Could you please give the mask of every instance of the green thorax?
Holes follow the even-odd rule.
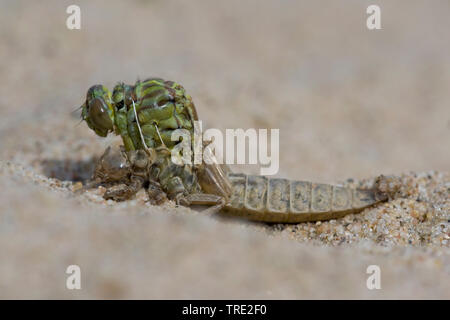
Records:
[[[191,97],[187,94],[182,86],[172,81],[167,81],[157,78],[151,78],[144,81],[139,81],[133,86],[122,84],[118,84],[114,89],[112,97],[115,107],[115,119],[116,133],[122,137],[126,150],[142,149],[143,146],[136,121],[133,105],[133,100],[146,146],[152,148],[157,147],[161,145],[161,138],[167,147],[171,148],[179,142],[171,140],[172,132],[177,129],[187,129],[193,134],[194,126],[194,122],[197,118],[196,110]]]

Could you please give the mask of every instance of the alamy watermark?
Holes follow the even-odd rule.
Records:
[[[81,30],[81,10],[79,6],[73,4],[66,7],[66,13],[70,15],[66,18],[66,27],[70,30]],[[381,10],[378,5],[372,4],[367,7],[366,12],[369,15],[366,20],[366,25],[369,30],[381,30]]]
[[[381,289],[381,270],[379,266],[377,265],[369,265],[366,270],[366,273],[371,275],[367,278],[366,285],[369,290],[380,289]]]
[[[66,18],[66,27],[70,30],[77,30],[81,29],[81,10],[79,6],[77,5],[71,5],[66,8],[66,13],[70,15]]]
[[[268,138],[268,129],[262,129],[257,130],[252,128],[246,130],[240,129],[226,129],[224,136],[221,130],[212,128],[202,132],[202,121],[194,121],[194,136],[188,129],[177,129],[172,132],[171,141],[181,141],[171,149],[171,158],[174,163],[179,165],[188,164],[188,165],[205,163],[210,164],[216,163],[221,164],[261,164],[260,175],[273,175],[277,173],[279,168],[279,129],[270,129],[270,155],[268,152],[269,147]],[[248,147],[248,157],[247,154],[247,145]]]
[[[369,30],[380,30],[381,28],[381,10],[379,6],[377,5],[371,5],[367,7],[366,12],[369,15],[366,21],[366,25]]]
[[[66,270],[66,274],[70,274],[69,275],[66,280],[66,288],[70,290],[80,290],[81,288],[81,270],[79,266],[77,265],[69,265]]]

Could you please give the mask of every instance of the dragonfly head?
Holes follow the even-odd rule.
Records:
[[[82,111],[81,115],[82,119],[86,121],[87,125],[99,136],[106,137],[109,132],[113,131],[114,127],[114,110],[110,92],[104,85],[94,85],[88,90],[85,103],[82,106]]]

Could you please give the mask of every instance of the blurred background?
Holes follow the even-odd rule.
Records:
[[[331,248],[297,242],[254,231],[243,224],[227,225],[170,204],[160,208],[134,201],[118,204],[98,205],[76,196],[59,181],[87,180],[90,176],[94,161],[113,139],[101,139],[79,121],[79,111],[72,113],[84,102],[87,89],[98,82],[112,88],[119,81],[133,83],[138,79],[156,76],[181,83],[192,96],[204,128],[280,128],[280,169],[277,176],[331,183],[406,172],[450,171],[450,2],[446,0],[386,0],[306,1],[298,0],[82,1],[14,1],[0,0],[0,160],[13,162],[12,178],[0,176],[0,297],[70,298],[333,298],[448,297],[449,255],[407,248],[394,248],[390,251],[362,242],[359,248]],[[83,274],[83,290],[76,292],[65,289],[66,265],[80,264]],[[369,291],[365,286],[367,264],[382,265],[384,291]],[[381,7],[381,30],[368,30],[366,8],[373,3]],[[68,30],[66,8],[74,3],[81,8],[81,30]],[[23,182],[18,175],[28,176],[38,187]],[[239,168],[247,172],[258,172],[258,166]],[[337,226],[331,222],[322,224],[332,230]],[[297,228],[315,228],[315,224],[305,224]]]
[[[366,9],[373,1],[319,2],[286,0],[278,1],[175,1],[136,1],[1,1],[0,40],[0,102],[2,158],[28,162],[34,157],[61,158],[87,157],[107,143],[92,133],[83,122],[77,127],[78,115],[70,113],[83,103],[87,89],[94,84],[100,83],[112,88],[119,81],[133,83],[139,78],[157,76],[180,82],[193,97],[204,128],[280,128],[280,176],[327,182],[341,181],[351,177],[362,178],[380,174],[450,169],[450,89],[450,40],[448,36],[450,5],[449,1],[375,1],[381,8],[382,30],[368,30]],[[81,7],[81,30],[68,30],[66,7],[75,3]],[[258,172],[256,167],[248,167],[247,172]]]

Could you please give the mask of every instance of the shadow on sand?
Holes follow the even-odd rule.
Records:
[[[70,181],[75,182],[80,181],[84,183],[91,179],[98,158],[93,156],[91,159],[85,160],[59,159],[46,159],[40,162],[43,174],[50,178],[54,178],[63,181]]]

